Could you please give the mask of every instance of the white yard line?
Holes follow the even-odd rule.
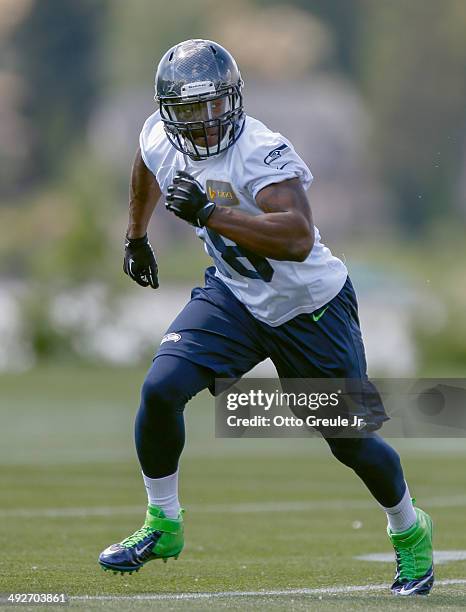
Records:
[[[187,600],[244,597],[274,597],[298,595],[323,595],[344,594],[357,592],[378,591],[389,589],[389,585],[385,584],[377,584],[375,585],[354,585],[329,587],[254,591],[235,591],[213,592],[184,593],[162,594],[110,595],[93,595],[71,596],[70,600],[95,601],[154,600],[158,601],[167,600]],[[435,586],[461,585],[466,585],[466,579],[448,579],[435,582]]]
[[[221,503],[217,504],[192,504],[187,507],[188,513],[208,513],[239,514],[272,512],[303,512],[317,510],[369,509],[378,507],[369,497],[367,500],[346,500],[292,501],[277,502],[273,501],[236,503],[232,504]],[[95,516],[137,515],[144,511],[144,505],[115,506],[64,507],[29,509],[25,508],[13,509],[0,509],[0,518],[85,518]],[[436,507],[466,507],[466,495],[444,496],[440,496],[422,499],[422,505],[425,509]]]

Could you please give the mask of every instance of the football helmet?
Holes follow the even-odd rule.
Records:
[[[200,39],[183,41],[169,49],[162,58],[158,66],[155,79],[155,99],[159,104],[161,116],[168,139],[175,148],[195,160],[201,160],[220,153],[233,145],[241,135],[245,119],[243,107],[242,90],[243,83],[240,72],[232,55],[220,45],[212,41]]]

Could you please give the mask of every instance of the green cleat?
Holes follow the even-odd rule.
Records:
[[[432,534],[433,529],[431,517],[421,509],[415,508],[417,519],[416,523],[406,531],[399,533],[393,533],[387,528],[388,534],[395,550],[397,567],[394,582],[391,587],[392,592],[397,595],[428,595],[434,583],[433,555]]]
[[[114,544],[103,551],[99,557],[99,562],[103,569],[124,573],[131,573],[138,570],[147,562],[156,559],[163,559],[165,563],[171,556],[177,559],[183,548],[184,544],[183,510],[180,511],[178,519],[166,518],[164,513],[159,507],[148,506],[145,523],[139,530],[118,544]]]

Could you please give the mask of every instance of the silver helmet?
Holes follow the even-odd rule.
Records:
[[[232,146],[239,138],[243,129],[245,121],[241,91],[243,84],[239,70],[233,57],[228,51],[218,44],[208,40],[196,39],[182,42],[169,49],[162,58],[158,66],[155,79],[155,99],[159,104],[161,116],[168,139],[176,149],[196,160],[204,159],[218,154]]]

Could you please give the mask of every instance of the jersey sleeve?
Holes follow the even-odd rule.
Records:
[[[160,111],[156,111],[146,120],[141,131],[139,139],[140,148],[141,152],[141,156],[147,168],[155,175],[156,175],[160,167],[165,156],[168,142],[166,138],[162,122],[160,118]]]
[[[281,182],[293,178],[299,178],[305,190],[309,188],[313,180],[313,176],[305,162],[299,156],[290,142],[280,134],[268,131],[255,134],[248,144],[249,153],[244,157],[243,177],[245,188],[254,199],[258,192],[269,184]]]

